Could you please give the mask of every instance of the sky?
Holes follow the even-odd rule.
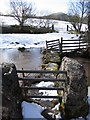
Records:
[[[32,5],[35,5],[35,9],[37,10],[39,14],[44,14],[53,13],[62,12],[67,13],[68,9],[68,3],[70,0],[23,0],[21,1],[26,1],[30,2],[30,1],[34,4]],[[1,0],[0,3],[0,12],[7,13],[8,13],[10,9],[9,4],[10,6],[10,0]]]

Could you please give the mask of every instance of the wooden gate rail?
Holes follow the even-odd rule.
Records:
[[[44,73],[46,74],[51,73],[55,73],[59,74],[57,73],[62,74],[68,74],[66,73],[68,72],[64,71],[59,70],[61,71],[57,70],[58,71],[51,70],[53,71],[45,70],[17,70],[17,73],[41,73],[39,74]]]
[[[29,89],[36,90],[34,89],[41,90],[60,90],[64,91],[64,88],[53,88],[41,87],[34,87],[22,86],[21,88],[25,89]]]
[[[50,99],[54,98],[58,99],[62,99],[62,97],[60,96],[42,96],[30,95],[30,98],[52,98]]]
[[[61,45],[59,39],[54,40],[46,41],[46,46],[48,51],[51,50],[58,52],[61,52]]]
[[[18,77],[18,80],[22,80],[35,81],[42,81],[46,82],[50,81],[55,82],[56,81],[61,82],[65,82],[66,80],[67,79],[62,79],[50,78],[24,78]]]
[[[62,74],[66,75],[66,79],[54,78],[39,78],[29,77],[31,76],[27,77],[18,77],[18,80],[27,81],[25,80],[30,81],[38,81],[36,82],[40,81],[38,82],[43,81],[48,82],[49,81],[58,82],[56,81],[60,82],[64,82],[66,86],[67,82],[67,72],[65,71],[58,71],[60,70],[56,71],[42,70],[17,70],[17,74],[22,73],[20,74],[29,73],[34,73],[38,74],[36,73],[44,74],[42,73],[48,74],[49,73],[58,74]],[[66,88],[67,87],[63,87],[63,86],[59,88],[60,87],[51,87],[53,88],[49,87],[37,87],[25,86],[21,86],[22,89],[26,91],[29,90],[59,90],[65,92]],[[54,98],[59,99],[60,102],[62,98],[62,96],[57,96],[59,95],[55,96],[47,96],[43,95],[45,96],[37,95],[30,95],[30,98]],[[25,95],[26,96],[27,96],[26,92]]]

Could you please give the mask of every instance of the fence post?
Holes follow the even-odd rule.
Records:
[[[69,26],[67,24],[67,32],[69,30]]]
[[[54,24],[52,24],[52,30],[54,30]]]
[[[26,88],[23,92],[23,93],[26,98],[28,90]],[[22,72],[23,79],[25,76],[24,72]],[[24,87],[26,83],[24,80],[23,83]],[[23,67],[22,70],[23,71]]]
[[[22,76],[25,77],[24,73],[22,73]],[[22,70],[23,72],[23,67]]]
[[[63,44],[62,46],[63,42],[63,37],[61,37],[61,45],[60,43],[61,50],[61,54],[62,52],[62,48]]]
[[[79,39],[79,50],[80,48],[80,37]]]

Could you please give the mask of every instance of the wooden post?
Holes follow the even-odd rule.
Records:
[[[63,37],[61,37],[61,47],[60,45],[61,49],[61,54],[63,51],[62,50],[63,44],[62,46],[63,42]]]
[[[54,30],[54,24],[52,24],[52,30]]]
[[[48,47],[47,42],[46,40],[46,49],[48,52]]]
[[[22,71],[22,76],[25,77],[24,72],[23,73]],[[23,71],[23,67],[22,70]]]
[[[79,50],[80,48],[80,37],[79,39]]]
[[[23,93],[24,97],[28,96],[27,95],[28,90],[26,89],[22,91],[24,92]],[[24,72],[22,72],[23,79],[25,76]],[[24,87],[26,83],[24,80],[23,83]],[[22,70],[23,71],[23,67]]]
[[[69,27],[67,24],[67,30],[68,32]]]

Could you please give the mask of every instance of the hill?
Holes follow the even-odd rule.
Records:
[[[54,13],[46,16],[44,17],[57,20],[68,21],[69,21],[69,16],[68,15],[64,13],[58,12],[59,13]]]
[[[57,20],[66,21],[70,22],[70,18],[71,16],[67,14],[60,12],[56,13],[55,13],[45,16],[42,17],[44,18]],[[83,23],[87,23],[87,16],[85,16],[83,22]]]

